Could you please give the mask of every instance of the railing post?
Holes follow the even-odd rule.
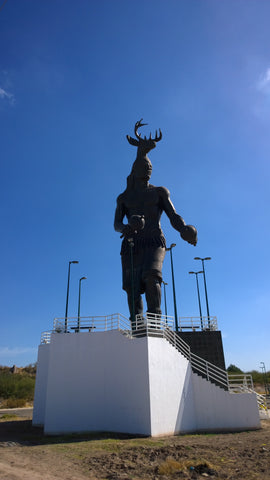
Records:
[[[208,362],[206,362],[206,370],[207,380],[209,380],[209,375],[208,366]]]

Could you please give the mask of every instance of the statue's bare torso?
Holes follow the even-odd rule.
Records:
[[[137,232],[137,235],[144,238],[158,235],[162,233],[160,222],[161,216],[165,208],[165,204],[168,203],[169,195],[168,190],[163,187],[156,187],[150,184],[144,188],[131,190],[132,191],[126,191],[119,196],[117,202],[116,222],[121,224],[125,215],[128,221],[133,215],[144,216],[145,224],[143,229]]]

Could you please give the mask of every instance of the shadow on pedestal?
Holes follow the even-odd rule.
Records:
[[[178,336],[190,346],[191,352],[222,369],[225,370],[225,363],[223,347],[222,339],[220,331],[201,331],[197,332],[190,331],[186,332],[177,332]]]

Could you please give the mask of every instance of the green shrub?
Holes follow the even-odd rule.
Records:
[[[267,378],[268,378],[267,373],[266,376],[263,372],[255,371],[257,370],[253,370],[247,373],[251,374],[253,379],[253,383],[256,384],[264,384]]]
[[[227,367],[227,372],[230,374],[240,374],[245,373],[242,370],[233,364],[230,364],[228,368]]]
[[[23,372],[27,373],[31,375],[36,375],[37,363],[33,363],[28,365],[23,368]]]
[[[32,401],[34,397],[35,378],[31,376],[26,375],[6,373],[2,373],[0,376],[0,397],[7,399],[11,398],[15,399],[24,399],[24,401]]]
[[[11,397],[7,399],[5,403],[6,408],[20,408],[24,407],[26,403],[26,399],[22,398],[13,398]]]

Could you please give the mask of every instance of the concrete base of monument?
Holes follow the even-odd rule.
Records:
[[[52,333],[50,344],[41,344],[39,350],[33,418],[33,425],[43,425],[45,434],[54,434],[76,432],[97,431],[118,432],[150,436],[171,435],[185,432],[251,429],[260,428],[259,414],[255,394],[232,394],[192,372],[190,362],[164,338],[146,336],[139,338],[132,338],[116,330],[111,331],[79,333]]]

